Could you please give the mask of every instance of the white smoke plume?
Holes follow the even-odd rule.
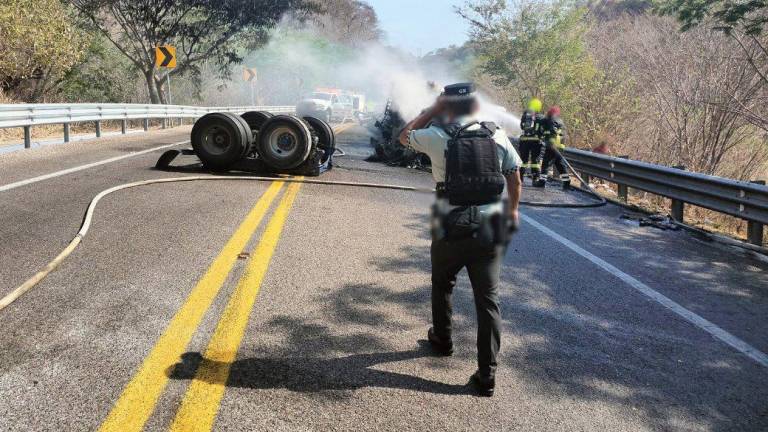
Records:
[[[406,120],[413,118],[433,103],[444,85],[468,80],[449,65],[431,61],[426,65],[416,57],[393,48],[377,44],[369,44],[353,49],[333,45],[305,32],[298,37],[274,37],[267,46],[248,61],[256,63],[261,72],[261,85],[266,103],[293,104],[316,87],[334,87],[365,94],[369,100],[377,102],[379,109],[383,109],[383,104],[388,98],[394,102]],[[519,126],[519,119],[491,101],[490,97],[485,95],[481,97],[481,120],[495,122],[506,129],[509,134],[516,133]],[[434,82],[437,88],[430,88],[428,82]]]

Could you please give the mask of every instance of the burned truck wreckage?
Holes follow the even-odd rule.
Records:
[[[376,152],[366,160],[370,162],[380,162],[385,163],[391,166],[399,166],[427,170],[431,170],[431,161],[427,155],[401,145],[398,140],[400,132],[406,124],[395,103],[390,99],[387,103],[382,117],[373,123],[368,125],[369,132],[371,133],[371,145]]]

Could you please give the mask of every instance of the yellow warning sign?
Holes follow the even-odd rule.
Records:
[[[155,66],[159,68],[167,68],[171,69],[177,66],[176,52],[176,48],[173,46],[167,45],[156,47],[156,51]]]
[[[258,77],[256,68],[244,68],[243,71],[243,80],[247,82],[253,82],[257,81],[257,77]]]

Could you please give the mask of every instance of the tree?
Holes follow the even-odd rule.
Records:
[[[70,11],[58,0],[5,0],[0,11],[0,89],[30,103],[37,101],[50,90],[52,83],[79,61],[83,54],[83,46],[88,46],[88,36],[78,29],[73,23]]]
[[[752,0],[740,2],[721,0],[713,0],[705,2],[697,0],[661,0],[656,8],[661,14],[675,16],[682,25],[681,31],[688,31],[705,24],[714,30],[722,32],[733,39],[749,64],[758,76],[763,90],[768,86],[768,38],[763,31],[765,26],[768,22],[768,2],[764,0]],[[758,109],[749,109],[734,98],[726,105],[733,108],[735,113],[745,116],[756,126],[768,132],[768,112],[764,104]]]
[[[688,30],[706,22],[716,22],[725,29],[739,29],[748,35],[755,36],[760,35],[768,20],[768,3],[764,0],[735,1],[727,0],[711,0],[707,1],[695,0],[661,0],[657,5],[657,10],[663,14],[675,16],[682,24],[684,30]]]
[[[507,94],[509,103],[521,106],[531,97],[539,97],[548,105],[559,105],[563,107],[563,116],[569,127],[569,135],[572,144],[587,143],[610,127],[611,119],[606,111],[606,105],[616,109],[619,115],[625,115],[631,104],[619,99],[626,98],[626,83],[618,76],[613,76],[597,69],[586,41],[591,27],[587,9],[566,1],[557,1],[550,3],[509,3],[503,0],[477,0],[469,2],[457,12],[471,24],[471,45],[479,56],[479,74],[491,77],[492,83],[501,88],[498,94]]]
[[[684,33],[677,32],[674,21],[668,18],[643,16],[639,17],[624,17],[596,26],[591,43],[598,67],[602,70],[626,70],[637,84],[634,93],[638,96],[636,114],[623,121],[631,127],[620,151],[634,158],[667,165],[681,164],[694,171],[747,179],[765,162],[767,147],[747,117],[734,110],[735,100],[744,110],[759,110],[764,106],[765,96],[756,72],[742,56],[732,54],[738,51],[735,42],[723,34],[700,27]]]
[[[268,38],[269,32],[286,13],[306,13],[316,10],[316,5],[308,0],[70,0],[81,16],[87,19],[93,29],[104,35],[144,76],[152,103],[168,103],[168,97],[163,88],[171,76],[191,75],[195,79],[200,76],[201,66],[206,63],[215,65],[219,76],[228,77],[232,66],[242,61],[242,54],[246,48],[254,48],[263,44]],[[168,44],[177,47],[178,67],[170,70],[162,70],[155,67],[155,47]]]
[[[111,44],[107,39],[100,35],[94,35],[81,60],[68,71],[56,82],[55,89],[60,99],[69,102],[107,102],[120,103],[137,102],[144,99],[137,90],[141,90],[141,77],[136,67]]]
[[[322,7],[322,12],[315,15],[312,22],[316,28],[317,32],[331,41],[350,46],[359,46],[366,43],[378,41],[381,36],[377,14],[372,6],[363,1],[355,0],[324,0]]]
[[[479,0],[468,4],[457,12],[471,23],[470,35],[472,40],[471,44],[480,56],[481,70],[491,76],[498,85],[518,87],[528,97],[537,96],[542,97],[549,103],[569,104],[574,98],[573,90],[578,83],[589,80],[595,72],[583,41],[588,28],[585,18],[585,10],[563,2],[548,4],[521,3],[510,6],[505,0]]]

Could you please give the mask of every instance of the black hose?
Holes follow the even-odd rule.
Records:
[[[573,189],[598,199],[598,201],[590,203],[579,204],[575,203],[560,203],[544,202],[520,201],[520,205],[531,207],[556,208],[595,208],[604,206],[608,204],[607,200],[596,192],[587,182],[585,182],[568,161],[567,159],[563,158],[563,160],[571,172],[581,183],[582,187]]]

